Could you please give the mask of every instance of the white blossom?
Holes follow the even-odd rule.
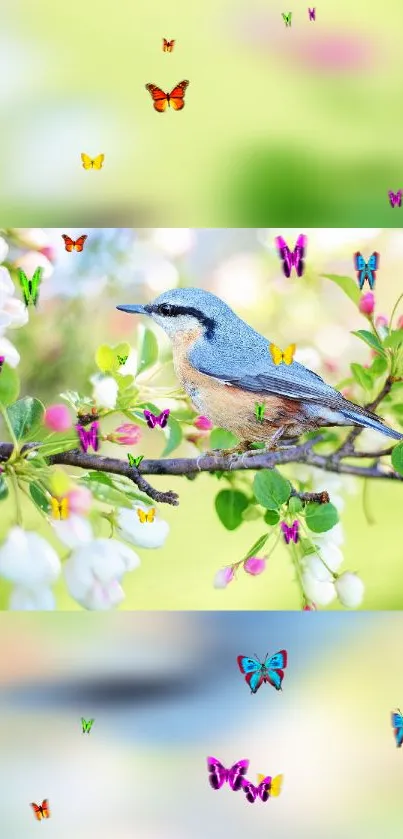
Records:
[[[64,564],[63,569],[68,589],[71,595],[80,605],[89,610],[107,610],[120,604],[125,597],[121,582],[125,573],[134,569],[140,565],[140,559],[136,553],[116,540],[100,538],[76,549]]]
[[[57,553],[45,539],[36,533],[24,530],[18,526],[11,528],[0,550],[0,576],[18,586],[29,589],[35,589],[43,585],[48,585],[54,582],[60,574],[61,564]]]
[[[357,574],[346,571],[337,578],[335,585],[337,595],[342,605],[348,608],[356,608],[361,605],[363,598],[365,589],[364,584]]]
[[[91,382],[93,385],[93,399],[98,406],[111,410],[115,408],[118,394],[118,385],[114,378],[110,376],[103,376],[96,374],[91,378]]]
[[[138,509],[146,513],[151,509],[144,505],[138,504],[132,508],[120,508],[117,514],[117,528],[121,538],[139,547],[148,548],[159,548],[163,546],[169,533],[169,524],[156,514],[153,521],[149,521],[141,522],[137,512]]]
[[[314,577],[307,567],[302,574],[302,583],[304,592],[307,598],[317,604],[325,606],[330,604],[336,598],[336,592],[335,585],[329,581],[319,581]]]

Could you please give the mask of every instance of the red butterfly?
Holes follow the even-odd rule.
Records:
[[[189,84],[189,80],[184,80],[176,85],[170,93],[166,93],[156,86],[152,84],[148,84],[145,86],[152,96],[154,109],[159,112],[164,112],[168,106],[169,106],[178,111],[184,108],[184,98],[185,92]]]
[[[163,46],[162,48],[164,52],[172,52],[175,42],[175,40],[168,41],[167,39],[163,38]]]
[[[75,250],[79,252],[83,251],[84,244],[88,236],[84,235],[80,237],[75,241],[65,234],[63,234],[62,237],[64,239],[66,251],[71,252]]]
[[[34,803],[30,804],[34,812],[35,816],[37,820],[41,820],[50,817],[50,813],[48,799],[44,799],[41,806]]]

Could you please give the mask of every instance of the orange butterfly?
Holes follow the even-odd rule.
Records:
[[[44,799],[41,806],[34,803],[30,804],[34,812],[35,816],[37,820],[41,820],[50,817],[50,813],[48,799]]]
[[[152,96],[154,109],[159,112],[164,112],[168,106],[169,106],[178,111],[184,108],[184,98],[185,92],[189,84],[189,81],[185,80],[176,85],[170,93],[165,93],[158,87],[152,84],[148,84],[145,86]]]
[[[71,252],[75,250],[79,252],[83,251],[84,244],[88,236],[84,235],[80,237],[75,241],[65,234],[63,234],[62,237],[64,239],[66,251]]]
[[[172,52],[175,42],[175,40],[168,41],[167,39],[163,38],[163,47],[162,47],[164,52]]]

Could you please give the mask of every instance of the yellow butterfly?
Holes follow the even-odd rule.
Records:
[[[270,353],[275,364],[278,365],[283,362],[287,365],[291,365],[293,361],[294,354],[296,349],[296,344],[291,344],[283,351],[278,347],[274,344],[272,342],[269,346]]]
[[[281,791],[283,779],[283,775],[278,775],[272,779],[270,787],[270,797],[278,797]],[[266,776],[262,774],[258,774],[257,778],[258,780],[258,785],[263,781]]]
[[[84,153],[81,153],[81,156],[83,168],[87,170],[93,168],[98,170],[102,168],[105,155],[103,154],[98,155],[94,160]]]
[[[60,520],[64,520],[68,518],[69,513],[68,498],[63,498],[59,500],[51,496],[52,515],[54,519]]]
[[[152,508],[147,512],[139,508],[137,510],[137,514],[139,519],[141,523],[149,522],[153,522],[155,517],[156,509]]]

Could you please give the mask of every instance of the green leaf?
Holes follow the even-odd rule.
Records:
[[[391,457],[393,468],[401,475],[403,475],[403,442],[394,447]]]
[[[10,405],[7,410],[8,416],[18,442],[24,440],[30,436],[35,429],[42,424],[45,409],[43,405],[38,399],[31,397],[25,397]]]
[[[272,526],[277,525],[280,520],[280,516],[278,512],[274,510],[267,510],[264,516],[264,522],[269,525]]]
[[[48,500],[45,494],[40,486],[34,482],[30,482],[29,488],[30,494],[36,506],[40,509],[46,513],[48,513],[50,509],[50,505]]]
[[[374,360],[371,366],[371,373],[377,378],[385,373],[388,367],[388,362],[385,356],[378,355]]]
[[[296,496],[292,496],[289,500],[288,505],[289,512],[293,514],[300,512],[303,508],[303,506],[302,502],[300,498]]]
[[[219,492],[215,499],[215,506],[218,517],[226,529],[232,531],[239,527],[242,523],[242,514],[249,505],[249,500],[245,494],[239,491],[230,489],[226,489]]]
[[[361,297],[361,293],[355,281],[350,277],[346,277],[330,274],[323,274],[322,276],[334,282],[357,306]]]
[[[312,503],[307,505],[305,516],[307,526],[312,531],[318,533],[325,532],[333,528],[339,519],[337,510],[332,503],[322,504]]]
[[[289,499],[291,491],[290,483],[285,479],[276,471],[264,469],[256,474],[254,479],[253,486],[255,496],[258,503],[270,510],[277,510]]]
[[[95,498],[99,501],[110,504],[112,506],[129,508],[132,506],[125,491],[115,486],[112,480],[105,475],[100,473],[99,479],[95,479],[94,472],[82,477],[80,483],[86,484]]]
[[[129,355],[131,348],[127,342],[123,342],[114,347],[105,344],[100,346],[96,351],[95,360],[98,367],[103,373],[116,372],[121,365],[118,357],[126,357]]]
[[[165,457],[172,453],[180,444],[182,440],[183,435],[181,426],[171,414],[168,421],[168,425],[164,428],[164,433],[167,437],[167,442],[165,447],[162,453],[161,457]]]
[[[299,539],[299,545],[302,555],[305,556],[310,554],[317,553],[317,550],[311,541],[303,537]]]
[[[9,493],[7,484],[2,475],[0,475],[0,501],[6,499]]]
[[[5,364],[2,368],[0,375],[0,403],[5,407],[15,402],[20,392],[20,380],[18,374],[12,368]]]
[[[157,339],[153,331],[145,327],[141,326],[139,330],[138,355],[138,361],[137,374],[140,374],[157,362],[159,353]]]
[[[268,539],[270,534],[265,534],[259,538],[249,550],[245,556],[244,561],[250,557],[256,556],[265,545]]]
[[[232,433],[221,428],[216,428],[211,432],[210,437],[210,445],[211,449],[227,449],[235,447],[239,441],[237,437],[232,434]]]
[[[378,337],[371,332],[367,330],[359,330],[351,333],[358,337],[373,349],[384,356],[385,354],[383,347]]]
[[[261,513],[256,505],[257,504],[252,504],[243,512],[242,517],[243,521],[255,521],[261,518]]]
[[[396,348],[403,343],[403,329],[393,331],[387,336],[383,342],[383,346],[386,348]]]
[[[371,373],[360,365],[356,363],[352,363],[350,366],[353,375],[356,381],[360,386],[366,390],[370,390],[372,387],[372,378]]]

